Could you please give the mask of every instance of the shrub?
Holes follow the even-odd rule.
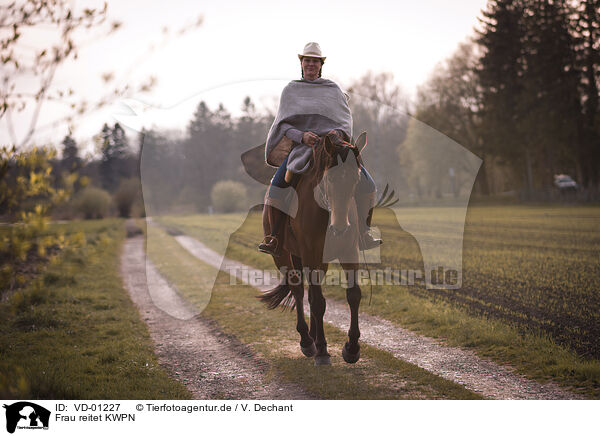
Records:
[[[211,202],[214,209],[218,212],[226,213],[244,210],[247,206],[247,188],[241,183],[229,180],[217,182],[213,187],[211,193]]]
[[[132,204],[131,216],[136,218],[145,217],[146,215],[145,205],[141,193],[135,198],[133,205]]]
[[[131,216],[132,207],[140,195],[140,181],[136,178],[131,178],[122,181],[119,186],[114,196],[114,201],[120,216],[125,218]]]
[[[0,294],[21,287],[39,264],[49,257],[48,251],[62,248],[65,242],[63,234],[51,235],[47,234],[48,217],[50,213],[69,199],[77,176],[73,175],[64,178],[58,187],[54,187],[54,176],[52,172],[52,162],[56,155],[55,151],[45,147],[36,147],[27,151],[18,151],[14,147],[0,147],[0,214],[2,218],[16,224],[3,228],[0,234]]]
[[[76,212],[82,215],[86,219],[104,218],[109,214],[112,204],[112,199],[109,193],[102,189],[91,186],[89,186],[80,191],[76,196],[73,203],[73,206]]]

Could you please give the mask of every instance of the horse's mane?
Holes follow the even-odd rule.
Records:
[[[312,166],[308,173],[310,180],[314,181],[316,185],[322,180],[325,170],[334,166],[337,164],[337,155],[341,155],[343,162],[347,158],[348,152],[352,151],[354,153],[358,166],[362,165],[362,159],[355,145],[341,139],[335,135],[329,135],[331,141],[335,148],[336,152],[333,156],[327,152],[325,142],[328,135],[326,135],[324,135],[318,145],[313,148]]]
[[[326,169],[332,166],[333,162],[333,158],[325,149],[325,142],[324,137],[317,146],[313,147],[313,163],[310,173],[310,179],[316,184],[320,183],[321,180]]]

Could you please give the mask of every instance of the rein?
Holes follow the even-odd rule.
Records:
[[[314,167],[314,172],[312,176],[315,181],[316,188],[319,192],[318,201],[323,208],[330,211],[329,203],[326,192],[324,190],[321,185],[323,174],[327,168],[330,159],[333,160],[333,157],[326,152],[325,147],[325,141],[328,135],[324,135],[316,146],[312,146],[312,160]],[[332,140],[332,144],[336,147],[342,147],[348,149],[354,153],[357,148],[356,146],[340,138],[335,134],[335,144]]]

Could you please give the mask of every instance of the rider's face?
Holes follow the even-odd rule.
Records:
[[[310,80],[314,80],[318,78],[319,71],[321,67],[322,62],[320,58],[310,57],[304,56],[301,62],[303,74],[305,79]]]

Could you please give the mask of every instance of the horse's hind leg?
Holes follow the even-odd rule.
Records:
[[[300,343],[300,347],[303,354],[308,357],[314,356],[317,352],[313,338],[309,334],[308,326],[305,319],[303,306],[304,300],[304,288],[302,266],[300,258],[292,255],[292,261],[294,268],[288,278],[288,283],[290,286],[295,299],[297,315],[297,324],[296,328],[301,337]]]
[[[360,357],[360,346],[358,342],[360,336],[360,332],[358,322],[358,312],[361,299],[361,289],[358,284],[357,266],[353,264],[349,265],[342,265],[345,269],[349,287],[346,290],[347,301],[350,307],[351,317],[348,335],[349,339],[344,346],[342,350],[342,356],[347,363],[354,363],[358,361]]]

